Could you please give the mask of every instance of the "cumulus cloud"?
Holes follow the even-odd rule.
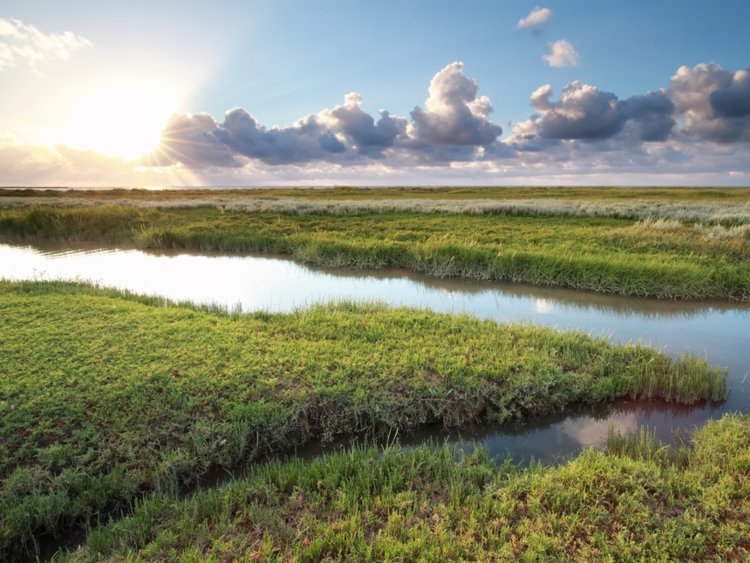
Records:
[[[549,44],[549,52],[541,57],[552,67],[558,68],[578,65],[580,59],[579,55],[572,44],[569,41],[562,39]]]
[[[416,107],[411,113],[412,121],[408,128],[409,134],[417,144],[438,145],[490,145],[502,132],[502,128],[488,120],[493,108],[488,96],[477,97],[478,89],[477,82],[463,75],[463,62],[454,62],[444,68],[433,77],[429,87],[429,96],[425,104],[426,109]]]
[[[728,118],[738,118],[750,115],[750,69],[737,70],[732,76],[730,84],[723,88],[718,89],[711,93],[709,100],[714,111],[718,116]]]
[[[550,139],[600,139],[610,137],[621,130],[627,117],[615,94],[599,90],[594,86],[575,81],[564,87],[559,102],[551,102],[552,88],[549,84],[537,89],[531,96],[532,105],[541,114],[532,120],[535,126],[535,131],[542,137]]]
[[[675,107],[664,91],[650,92],[645,95],[638,95],[628,98],[624,105],[628,119],[634,120],[638,124],[640,139],[644,141],[664,141],[668,138],[676,123],[673,117]]]
[[[494,170],[509,166],[538,168],[592,166],[599,170],[629,167],[636,169],[655,169],[659,166],[686,168],[691,161],[705,162],[710,153],[715,161],[739,159],[730,141],[746,140],[750,129],[747,103],[748,71],[727,71],[713,64],[678,69],[668,88],[620,99],[616,94],[579,81],[568,83],[555,100],[551,85],[543,85],[532,93],[531,102],[535,112],[528,120],[514,124],[510,137],[501,139],[502,128],[491,120],[493,105],[487,97],[480,95],[478,83],[464,74],[464,64],[455,61],[437,72],[430,82],[426,101],[405,117],[394,116],[384,109],[373,115],[364,110],[362,96],[354,91],[345,96],[342,103],[308,115],[287,127],[265,127],[244,108],[231,108],[220,122],[208,114],[174,115],[164,131],[161,150],[143,163],[168,168],[177,165],[192,170],[237,171],[262,169],[355,170],[377,171],[434,167],[467,169],[491,164]]]
[[[221,124],[208,114],[174,115],[164,131],[160,150],[145,161],[151,166],[166,166],[177,163],[190,167],[241,167],[249,159],[275,165],[286,165],[320,161],[335,164],[356,164],[388,157],[392,160],[409,160],[415,162],[431,162],[473,159],[502,134],[501,127],[491,122],[488,115],[494,110],[487,96],[479,96],[477,83],[463,74],[463,64],[457,61],[440,70],[431,81],[425,108],[417,107],[411,112],[411,121],[381,110],[377,119],[362,109],[362,96],[355,92],[345,95],[344,103],[304,117],[288,127],[264,127],[245,109],[235,108],[227,112]]]
[[[577,81],[564,86],[559,102],[551,101],[552,89],[551,85],[543,85],[531,94],[531,103],[538,113],[529,120],[516,125],[513,132],[516,140],[526,142],[528,148],[542,148],[545,144],[534,143],[535,139],[570,140],[602,140],[618,135],[628,121],[632,121],[638,140],[649,142],[667,140],[675,124],[673,117],[674,105],[664,91],[652,92],[620,100],[614,93],[603,91],[594,86]]]
[[[404,137],[407,122],[404,118],[394,117],[386,110],[380,110],[380,117],[377,121],[370,115],[361,109],[362,96],[355,91],[346,95],[344,104],[337,106],[330,110],[324,110],[321,114],[323,120],[332,130],[339,131],[358,152],[365,154],[375,154],[381,152],[385,148],[392,146],[397,139]],[[346,147],[341,143],[342,150]]]
[[[117,178],[116,182],[157,183],[160,177],[173,184],[283,184],[291,181],[318,184],[344,183],[389,184],[437,180],[470,183],[624,183],[640,181],[674,183],[743,183],[750,175],[750,113],[747,106],[748,70],[731,71],[712,64],[678,69],[666,88],[621,99],[614,93],[575,80],[563,88],[557,100],[550,84],[541,86],[530,95],[534,112],[528,120],[513,125],[511,135],[501,139],[502,129],[490,119],[494,106],[481,94],[477,82],[464,74],[464,66],[456,61],[437,72],[429,84],[427,100],[403,118],[382,110],[374,114],[364,110],[362,95],[351,91],[340,103],[305,116],[287,127],[266,127],[245,108],[232,108],[219,120],[206,113],[173,115],[164,130],[160,150],[137,164],[63,147],[34,148],[0,139],[0,182],[58,184],[70,179],[89,185],[102,184],[102,178]]]
[[[537,6],[524,18],[520,19],[517,25],[517,29],[536,29],[545,24],[551,19],[552,13],[550,9],[546,8],[541,8]]]
[[[729,143],[750,140],[750,69],[744,69],[731,72],[716,64],[699,64],[692,68],[681,66],[671,78],[668,94],[675,106],[676,115],[681,119],[684,131],[687,135],[721,143]]]
[[[295,122],[292,126],[267,128],[243,108],[235,108],[226,112],[223,122],[219,123],[209,114],[183,114],[173,115],[164,130],[159,150],[146,159],[146,163],[155,166],[166,166],[176,163],[195,168],[208,167],[243,167],[248,159],[258,160],[267,164],[279,165],[318,161],[334,162],[351,156],[357,147],[345,144],[349,132],[369,147],[373,143],[386,143],[385,135],[379,139],[368,137],[363,129],[346,122],[347,128],[335,125],[337,119],[327,114],[345,106],[338,106],[333,110],[326,110],[320,114],[311,114]],[[380,119],[381,129],[374,124],[372,128],[379,132],[388,131],[389,119]]]
[[[13,18],[0,18],[0,71],[23,64],[35,70],[42,64],[55,61],[68,59],[77,50],[91,46],[91,42],[87,39],[70,31],[45,34],[34,26]]]
[[[245,109],[236,108],[226,113],[224,122],[216,134],[218,138],[237,153],[250,158],[256,158],[270,164],[281,164],[314,160],[334,160],[334,156],[346,152],[346,147],[331,129],[316,115],[309,115],[295,122],[291,127],[281,128],[267,128],[259,124]]]
[[[243,164],[236,159],[232,151],[218,136],[219,126],[211,115],[204,113],[190,115],[186,114],[176,114],[171,116],[162,133],[160,149],[146,159],[145,163],[152,166],[167,166],[177,163],[190,167],[216,166],[221,167],[239,167]]]
[[[64,147],[33,147],[0,141],[0,185],[135,186],[164,185],[268,186],[297,184],[306,185],[427,185],[431,184],[478,185],[604,185],[611,184],[638,185],[746,185],[750,174],[750,143],[741,143],[730,146],[713,143],[692,143],[672,138],[668,143],[627,144],[620,141],[623,134],[595,142],[570,141],[549,141],[543,152],[516,151],[511,158],[494,158],[449,163],[433,161],[424,165],[400,162],[390,158],[349,163],[343,165],[327,162],[311,162],[269,167],[260,161],[250,160],[241,167],[205,167],[191,170],[182,166],[158,167],[134,167],[133,162],[104,158],[89,151],[77,151]],[[505,143],[496,142],[490,149],[506,147]]]

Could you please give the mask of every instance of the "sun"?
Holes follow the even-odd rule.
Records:
[[[162,130],[169,116],[178,109],[181,97],[164,84],[139,77],[129,77],[107,82],[81,95],[71,109],[69,116],[60,133],[61,142],[74,148],[92,150],[103,155],[134,160],[152,151],[158,147]]]

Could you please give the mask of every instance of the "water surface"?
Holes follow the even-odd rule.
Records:
[[[621,401],[614,405],[577,409],[557,416],[513,426],[484,426],[459,433],[448,433],[431,427],[401,439],[412,443],[429,437],[446,438],[459,445],[481,442],[499,457],[511,452],[519,461],[534,458],[552,462],[579,452],[582,448],[603,446],[610,425],[625,432],[646,424],[667,441],[676,430],[688,432],[710,418],[717,418],[727,411],[750,412],[750,305],[720,301],[700,302],[670,301],[619,297],[562,289],[429,277],[398,270],[367,271],[310,267],[280,256],[234,255],[50,245],[36,246],[0,244],[0,278],[19,280],[38,279],[85,280],[135,292],[249,311],[264,310],[282,313],[322,301],[381,301],[392,306],[426,307],[439,312],[462,313],[503,322],[532,322],[561,329],[578,329],[619,342],[641,341],[676,356],[687,350],[706,355],[711,364],[729,368],[729,399],[718,405],[677,406],[661,402]]]

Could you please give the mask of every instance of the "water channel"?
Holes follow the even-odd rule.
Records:
[[[317,268],[282,257],[267,255],[235,255],[57,245],[22,245],[0,244],[0,278],[16,280],[83,280],[130,291],[205,304],[215,304],[245,312],[261,310],[283,312],[321,302],[344,300],[385,302],[389,305],[425,308],[448,313],[464,313],[501,322],[530,322],[562,329],[576,329],[617,342],[640,341],[676,356],[687,350],[706,356],[711,364],[728,368],[730,395],[723,403],[682,406],[656,401],[620,401],[613,405],[575,409],[563,414],[516,425],[485,426],[449,433],[441,428],[425,428],[416,433],[400,437],[403,442],[416,443],[429,439],[446,440],[464,448],[480,442],[499,458],[511,453],[518,462],[534,458],[551,464],[588,447],[603,447],[610,425],[625,433],[643,425],[656,430],[660,438],[670,441],[676,431],[684,433],[728,411],[750,412],[750,305],[723,301],[684,302],[620,297],[560,289],[454,279],[440,279],[398,270],[371,271]],[[313,444],[300,455],[314,455],[319,447]]]

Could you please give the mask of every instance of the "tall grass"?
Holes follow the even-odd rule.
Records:
[[[606,449],[608,454],[644,461],[656,463],[663,466],[674,465],[686,466],[689,464],[690,452],[689,446],[681,441],[681,437],[677,436],[678,440],[676,445],[668,445],[663,443],[656,437],[656,433],[646,428],[641,428],[624,436],[610,427],[607,438]]]

